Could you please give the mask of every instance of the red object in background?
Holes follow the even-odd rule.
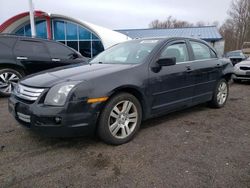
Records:
[[[35,18],[44,18],[46,19],[47,27],[47,33],[48,39],[52,39],[51,26],[51,21],[50,17],[46,12],[40,11],[35,11],[34,14]],[[14,16],[6,21],[1,25],[0,26],[0,33],[2,32],[12,24],[18,20],[29,15],[29,12],[25,12],[20,14],[19,14],[15,16]]]

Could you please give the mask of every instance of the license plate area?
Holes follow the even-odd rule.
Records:
[[[17,103],[15,106],[16,118],[17,116],[18,120],[20,120],[26,123],[31,123],[31,118],[29,110],[29,107],[28,106],[23,104]]]

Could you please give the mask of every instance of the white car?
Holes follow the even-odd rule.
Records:
[[[243,80],[250,80],[250,58],[248,58],[248,59],[239,63],[235,65],[234,70],[233,78],[234,82],[241,82]]]

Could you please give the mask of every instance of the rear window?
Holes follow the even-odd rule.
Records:
[[[44,57],[48,58],[49,56],[49,55],[45,46],[42,42],[37,41],[21,40],[19,41],[18,41],[15,47],[15,52],[18,56],[19,55],[30,57],[32,56],[40,57]]]
[[[212,58],[210,48],[204,44],[203,44],[199,42],[190,41],[190,43],[192,47],[194,55],[195,60],[199,60],[208,59]]]
[[[0,42],[0,47],[1,51],[0,49],[0,55],[1,57],[6,56],[8,56],[12,54],[12,49]]]
[[[12,54],[13,45],[15,44],[16,40],[15,38],[5,37],[0,37],[0,53],[1,57],[11,56]]]
[[[12,48],[14,45],[16,41],[16,38],[10,37],[0,37],[0,43],[7,46],[7,47]]]
[[[61,44],[58,44],[54,42],[46,42],[47,46],[52,58],[69,59],[71,58],[73,53],[74,53],[74,51],[69,49],[69,48]]]

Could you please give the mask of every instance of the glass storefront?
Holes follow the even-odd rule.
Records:
[[[83,56],[87,57],[91,57],[90,58],[95,56],[104,50],[104,48],[100,39],[93,33],[87,29],[83,27],[78,24],[63,20],[59,20],[56,19],[52,20],[52,33],[53,39],[67,45],[67,46],[71,47],[80,52]],[[39,20],[41,21],[36,21],[36,27],[37,37],[43,38],[47,38],[47,28],[46,21],[44,20]],[[20,28],[14,33],[18,34],[16,35],[31,36],[31,31],[30,24],[28,24]]]
[[[41,21],[36,21],[36,26],[35,24],[36,29],[37,37],[41,38],[45,38],[46,40],[47,36],[47,28],[46,21],[44,20],[39,20]],[[31,36],[31,28],[30,24],[28,24],[20,28],[15,32],[17,35],[26,36]]]

